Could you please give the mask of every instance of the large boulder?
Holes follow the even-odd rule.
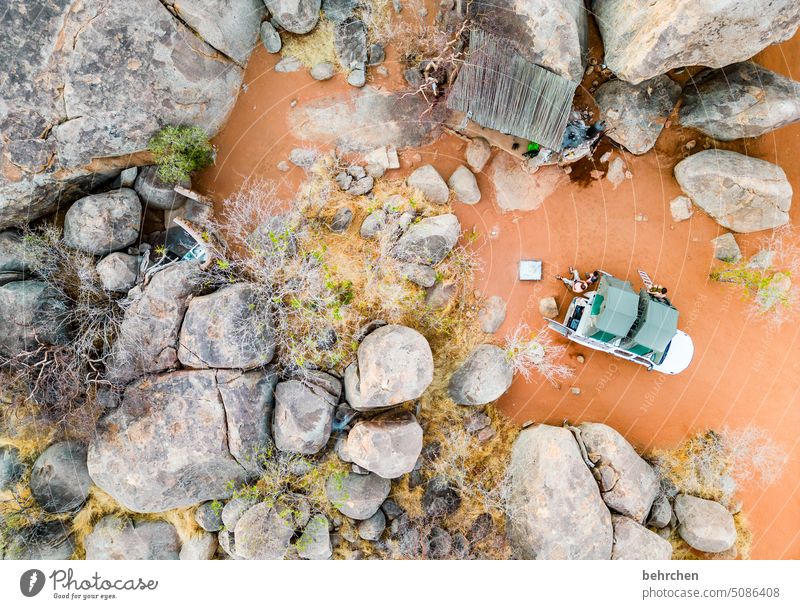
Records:
[[[734,520],[729,511],[719,503],[689,495],[681,494],[674,499],[674,513],[679,523],[678,532],[682,539],[695,549],[700,551],[714,553],[725,552],[734,546],[737,536]]]
[[[115,191],[87,196],[80,199],[73,204],[66,213],[64,221],[64,243],[70,247],[95,255],[100,255],[121,249],[135,242],[139,234],[142,212],[141,204],[135,191],[127,187]]]
[[[363,67],[367,60],[367,31],[364,22],[356,18],[349,18],[341,22],[336,24],[334,30],[334,44],[339,63],[347,70],[359,67]]]
[[[684,192],[697,205],[709,214],[722,226],[737,232],[752,232],[774,228],[788,223],[793,190],[784,172],[778,165],[734,152],[714,149],[702,151],[687,158],[676,165],[674,171],[676,179]]]
[[[177,209],[186,203],[188,199],[174,190],[176,186],[191,190],[191,180],[187,179],[175,184],[164,182],[159,176],[159,168],[153,165],[140,168],[135,181],[134,188],[146,209],[165,210]]]
[[[310,32],[316,25],[319,19],[321,4],[321,0],[263,0],[271,15],[283,28],[292,33],[297,34],[304,34]]]
[[[420,264],[435,265],[443,260],[456,244],[460,235],[461,229],[458,219],[454,214],[443,214],[422,219],[412,224],[399,240],[392,252],[394,257],[402,261]]]
[[[664,0],[657,2],[642,0],[593,0],[592,7],[604,43],[606,64],[620,78],[632,83],[637,83],[665,73],[676,67],[702,65],[717,68],[749,59],[767,46],[787,40],[793,36],[800,22],[800,5],[794,0],[711,0],[704,2],[687,2],[683,0]]]
[[[600,86],[595,93],[595,99],[601,112],[601,116],[606,122],[608,137],[621,145],[634,154],[644,154],[655,146],[656,141],[681,94],[681,87],[664,74],[635,85],[619,80],[608,81]]]
[[[94,482],[129,510],[137,512],[159,512],[178,507],[186,507],[206,500],[225,498],[231,495],[231,485],[242,484],[247,478],[247,472],[230,452],[225,410],[214,371],[184,371],[146,377],[126,388],[121,405],[108,413],[100,420],[96,437],[89,447],[87,467]]]
[[[303,454],[315,454],[325,447],[330,436],[333,416],[336,400],[322,392],[315,392],[313,388],[299,380],[289,380],[278,383],[275,392],[275,406],[273,420],[273,435],[276,447],[281,451]]]
[[[652,467],[640,457],[623,436],[609,426],[598,423],[584,423],[579,426],[581,439],[586,449],[588,457],[595,464],[600,482],[600,489],[604,501],[613,510],[643,524],[660,489],[659,479]]]
[[[40,507],[49,512],[57,513],[74,511],[81,507],[88,497],[92,481],[87,470],[87,449],[83,444],[76,442],[59,442],[48,447],[36,460],[31,471],[30,486],[33,495]]]
[[[419,332],[407,327],[396,325],[387,325],[377,329],[366,337],[359,346],[356,361],[347,368],[345,374],[345,392],[348,403],[357,410],[363,411],[388,407],[420,397],[433,380],[433,359],[430,347],[427,341]]]
[[[96,266],[96,271],[99,278],[104,289],[113,292],[126,292],[135,285],[138,279],[141,261],[139,257],[120,252],[113,252],[99,261]]]
[[[727,141],[758,136],[800,120],[800,83],[773,72],[751,61],[746,61],[715,70],[706,71],[692,79],[684,90],[684,102],[679,113],[681,125],[695,128],[718,140]]]
[[[215,554],[218,547],[218,540],[216,535],[208,532],[202,532],[201,534],[195,535],[186,540],[182,545],[179,556],[179,560],[211,560]]]
[[[670,560],[672,555],[672,546],[670,542],[631,519],[620,515],[612,515],[612,519],[614,540],[611,557],[614,560]]]
[[[254,310],[260,306],[254,289],[247,283],[228,286],[210,294],[192,299],[186,311],[181,330],[177,357],[184,366],[192,368],[234,368],[249,369],[265,365],[271,361],[275,350],[274,330],[272,326],[255,320]]]
[[[173,525],[165,521],[136,521],[126,517],[110,515],[101,519],[84,541],[87,560],[178,560],[181,548],[177,532]]]
[[[197,263],[188,261],[174,264],[153,274],[146,286],[138,288],[128,295],[133,299],[125,312],[107,367],[107,377],[115,383],[124,384],[144,374],[161,371],[174,366],[178,363],[178,337],[188,300],[197,286],[199,267]]]
[[[473,0],[469,5],[469,15],[476,21],[480,28],[504,39],[509,48],[524,58],[576,83],[582,81],[584,57],[587,50],[588,18],[583,2],[569,2],[555,3],[548,0],[528,0],[521,2],[510,0]]]
[[[345,449],[352,461],[367,470],[387,479],[396,478],[412,471],[422,450],[423,442],[423,430],[412,413],[402,410],[382,414],[368,420],[356,423],[348,434]]]
[[[29,269],[34,259],[32,252],[26,245],[24,237],[16,231],[0,231],[0,278],[3,274],[10,273],[21,273]]]
[[[577,443],[569,430],[545,425],[539,425],[522,430],[513,446],[509,471],[511,478],[511,493],[507,508],[507,531],[512,546],[519,556],[526,559],[607,559],[611,557],[613,535],[611,516],[599,493],[596,483],[584,462]]]
[[[332,555],[332,550],[329,527],[329,522],[325,516],[318,514],[311,518],[305,528],[302,535],[296,544],[299,556],[308,560],[328,560]]]
[[[366,520],[375,514],[389,494],[391,489],[391,481],[372,473],[366,475],[347,472],[349,473],[331,475],[326,482],[326,495],[331,504],[340,512],[346,516],[358,520]]]
[[[283,514],[279,507],[263,502],[255,505],[245,512],[236,524],[234,531],[235,547],[235,552],[238,557],[251,560],[280,560],[285,556],[295,531],[292,515]]]
[[[212,47],[231,59],[239,65],[244,67],[256,43],[261,23],[266,14],[263,0],[163,0],[165,4],[185,23]]]
[[[468,406],[479,406],[496,400],[508,390],[513,380],[513,369],[503,349],[494,345],[483,344],[476,347],[451,377],[448,387],[449,396],[458,404]]]
[[[262,461],[271,438],[270,424],[274,405],[274,394],[278,376],[273,369],[260,369],[246,372],[238,370],[216,370],[216,377],[219,394],[224,407],[228,438],[227,442],[230,453],[249,474],[255,478],[262,472]]]
[[[27,351],[36,349],[40,344],[65,344],[69,338],[69,329],[66,322],[68,307],[56,290],[40,280],[13,281],[0,287],[0,355],[13,357]]]
[[[407,179],[408,186],[421,192],[426,199],[433,203],[443,204],[448,202],[449,196],[449,190],[447,184],[437,170],[432,165],[428,164],[415,169]]]
[[[24,2],[5,6],[1,19],[5,35],[0,51],[6,78],[0,97],[0,228],[23,223],[66,205],[112,179],[130,163],[131,156],[146,150],[149,139],[165,125],[188,125],[202,127],[210,136],[216,133],[233,107],[243,76],[243,69],[204,40],[204,29],[196,19],[189,28],[182,20],[190,7],[193,16],[220,27],[231,19],[244,19],[244,15],[233,16],[227,0],[193,0],[173,3],[182,7],[181,16],[175,16],[161,0],[139,0],[133,12],[128,4],[98,0],[53,0],[33,11]],[[248,44],[254,33],[241,34]]]

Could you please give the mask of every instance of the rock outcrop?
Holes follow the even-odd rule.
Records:
[[[211,560],[215,554],[218,547],[218,541],[217,536],[207,532],[202,533],[188,538],[182,545],[179,555],[179,560]]]
[[[309,560],[326,560],[332,557],[332,548],[330,536],[329,523],[326,517],[318,513],[310,519],[296,545],[298,549],[298,555],[302,558]]]
[[[179,208],[186,203],[187,198],[177,193],[174,189],[177,186],[187,189],[191,189],[191,180],[187,179],[176,184],[164,182],[159,176],[157,165],[143,167],[139,170],[134,184],[134,188],[145,208],[160,210],[171,210]]]
[[[107,377],[114,382],[124,384],[144,374],[165,370],[177,364],[178,338],[188,300],[196,288],[199,265],[194,262],[179,262],[153,274],[147,285],[130,294],[134,302],[126,309],[107,367]]]
[[[465,166],[459,165],[448,180],[448,185],[454,192],[456,200],[463,203],[472,205],[478,203],[481,198],[481,193],[479,189],[475,175]]]
[[[427,199],[433,203],[442,204],[446,203],[449,198],[449,190],[447,184],[437,170],[432,165],[428,164],[415,169],[407,179],[408,186],[417,190]]]
[[[611,509],[632,519],[641,524],[647,516],[660,488],[658,477],[652,467],[640,457],[623,436],[609,426],[599,423],[584,423],[579,426],[581,439],[585,446],[589,459],[595,464],[603,500]]]
[[[41,508],[49,512],[58,513],[75,511],[81,507],[88,497],[92,482],[87,469],[87,451],[85,446],[77,442],[59,442],[48,447],[36,460],[31,471],[30,486],[32,494]]]
[[[363,340],[358,349],[356,361],[348,366],[345,373],[345,392],[347,401],[354,409],[364,411],[389,407],[420,397],[433,380],[433,359],[430,347],[427,341],[419,332],[407,327],[396,325],[385,325],[372,332]]]
[[[611,555],[613,538],[611,516],[599,493],[596,483],[583,460],[577,444],[569,430],[544,425],[523,429],[514,443],[509,471],[511,476],[511,494],[507,509],[509,539],[516,553],[523,559],[608,559]]]
[[[186,311],[181,328],[177,357],[184,366],[192,368],[232,368],[249,369],[268,364],[272,359],[275,349],[274,330],[271,324],[264,324],[260,315],[257,321],[254,312],[260,305],[255,292],[250,285],[243,283],[225,287],[210,294],[192,299]]]
[[[271,15],[278,23],[281,26],[288,31],[295,34],[304,34],[310,32],[316,25],[319,19],[321,4],[321,0],[263,0]]]
[[[126,292],[135,285],[139,277],[140,259],[138,256],[131,255],[120,252],[113,252],[99,261],[96,266],[96,270],[104,289],[113,292]]]
[[[674,171],[676,179],[684,192],[698,206],[708,213],[722,226],[737,232],[751,232],[778,227],[788,223],[792,197],[792,188],[783,170],[777,165],[730,151],[718,150],[705,150],[691,156],[676,165]]]
[[[264,0],[162,0],[177,16],[193,30],[209,45],[235,62],[240,66],[244,67],[257,41],[257,37],[262,20],[266,15]]]
[[[388,496],[391,489],[391,481],[372,473],[366,475],[353,473],[331,475],[326,482],[326,494],[328,499],[335,508],[344,515],[357,520],[366,520],[376,513]]]
[[[64,344],[69,338],[69,329],[66,323],[68,308],[56,290],[41,281],[32,280],[10,282],[0,287],[0,355],[11,357],[19,355],[26,351],[34,350],[40,345]]]
[[[595,99],[601,112],[601,116],[606,122],[608,137],[621,145],[634,154],[641,155],[652,149],[666,122],[681,94],[681,87],[664,74],[635,85],[619,80],[608,81],[600,86],[595,93]]]
[[[285,556],[295,531],[292,514],[283,514],[279,507],[263,502],[257,504],[246,511],[237,522],[234,530],[235,552],[238,557],[250,560],[280,560]]]
[[[767,46],[791,38],[800,23],[800,6],[795,0],[714,0],[700,3],[681,0],[667,0],[655,3],[638,0],[593,0],[592,7],[604,43],[606,64],[618,77],[635,84],[665,73],[674,68],[701,65],[717,68],[749,59]]]
[[[178,560],[181,548],[178,536],[174,526],[166,521],[136,521],[125,517],[113,516],[106,516],[99,521],[84,542],[87,560]]]
[[[0,228],[15,225],[41,216],[80,197],[115,177],[130,161],[131,155],[144,151],[150,138],[165,125],[198,125],[212,136],[222,125],[233,106],[243,77],[243,69],[202,39],[203,32],[190,29],[159,0],[140,0],[133,11],[128,4],[101,0],[54,0],[34,11],[23,3],[9,5],[1,17],[6,35],[0,54],[7,77],[0,98]],[[191,8],[199,28],[202,22],[221,27],[232,18],[227,1],[215,0],[193,0],[179,3],[184,9]],[[258,24],[253,21],[251,32],[239,27],[243,49],[257,33]]]
[[[751,61],[747,61],[719,69],[706,71],[693,78],[684,89],[684,102],[679,113],[681,125],[696,128],[719,141],[729,141],[742,138],[756,137],[800,120],[800,83],[773,72]]]
[[[468,406],[476,406],[486,404],[497,399],[507,391],[513,380],[513,369],[507,358],[504,350],[494,345],[482,344],[475,348],[451,377],[448,388],[450,397],[458,404]]]
[[[214,371],[181,371],[146,377],[126,388],[121,405],[104,416],[99,423],[97,436],[88,449],[88,470],[94,482],[128,509],[138,512],[159,512],[178,507],[186,507],[206,500],[225,498],[231,495],[231,484],[242,484],[248,477],[248,472],[231,452],[230,437],[222,394]],[[259,404],[254,410],[264,410]]]
[[[368,420],[356,423],[348,434],[345,449],[353,462],[367,470],[387,479],[397,478],[413,470],[423,446],[423,430],[412,413],[401,411],[385,413]]]
[[[674,499],[674,512],[679,523],[678,532],[682,539],[698,551],[717,553],[727,551],[735,545],[737,535],[734,520],[730,512],[717,502],[703,499],[689,495],[681,494]]]
[[[671,543],[633,520],[624,516],[612,515],[614,540],[611,557],[614,560],[670,560],[672,555],[672,547]]]
[[[140,200],[133,189],[123,188],[118,190],[84,197],[75,202],[66,213],[64,220],[64,243],[68,246],[93,255],[100,255],[121,249],[135,242],[138,237],[142,211]]]
[[[461,230],[460,224],[457,217],[453,214],[443,214],[435,216],[424,218],[412,224],[399,240],[392,251],[393,256],[402,261],[420,264],[435,265],[442,261],[457,243]]]
[[[309,385],[298,380],[289,380],[278,383],[275,392],[275,406],[273,422],[273,436],[277,448],[285,452],[304,454],[315,454],[325,447],[330,436],[332,422],[336,399],[324,392],[316,391]]]

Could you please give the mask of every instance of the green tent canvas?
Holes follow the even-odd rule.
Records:
[[[595,301],[596,306],[592,307],[593,325],[596,329],[593,338],[607,342],[615,337],[626,337],[637,318],[639,298],[630,283],[604,274],[599,281]]]
[[[667,303],[656,300],[642,290],[639,295],[640,307],[639,320],[632,329],[628,337],[641,346],[660,354],[665,350],[677,331],[678,311]]]

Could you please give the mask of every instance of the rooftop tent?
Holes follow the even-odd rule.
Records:
[[[639,293],[639,318],[627,337],[639,345],[657,353],[663,353],[676,333],[677,329],[678,312],[675,308],[648,295],[645,289]]]
[[[596,331],[592,337],[606,342],[614,338],[627,336],[637,317],[639,302],[639,298],[629,282],[618,279],[608,275],[602,275],[598,284],[597,293],[591,312],[593,324]]]

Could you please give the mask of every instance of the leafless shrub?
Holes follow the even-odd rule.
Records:
[[[519,373],[528,381],[532,380],[534,371],[539,373],[552,383],[556,383],[560,380],[570,378],[574,373],[573,369],[559,361],[566,351],[565,347],[553,343],[546,328],[542,328],[535,336],[526,324],[522,323],[506,336],[505,343],[506,356],[515,373]]]
[[[51,225],[36,229],[29,229],[23,240],[24,255],[35,278],[45,283],[50,293],[66,306],[60,307],[45,307],[37,313],[44,325],[69,329],[69,340],[59,345],[41,344],[0,362],[12,375],[14,381],[26,387],[28,401],[36,401],[48,405],[43,414],[54,422],[65,422],[86,405],[88,397],[103,380],[105,363],[123,316],[123,310],[120,297],[105,290],[95,270],[95,262],[92,256],[69,248],[62,242],[60,229]]]
[[[738,429],[723,428],[720,432],[710,431],[691,437],[675,449],[656,451],[653,461],[662,476],[669,479],[683,492],[727,503],[731,500],[740,484],[754,482],[762,487],[775,483],[781,476],[788,459],[784,450],[773,441],[765,430],[751,426]]]

